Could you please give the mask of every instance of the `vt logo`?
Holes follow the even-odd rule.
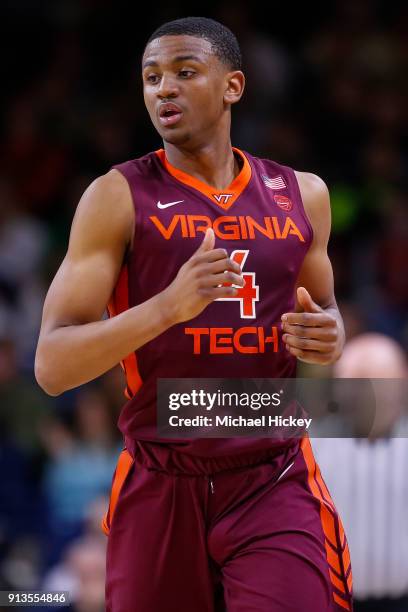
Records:
[[[234,194],[213,194],[214,199],[219,203],[222,204],[227,204],[229,200],[233,195]]]

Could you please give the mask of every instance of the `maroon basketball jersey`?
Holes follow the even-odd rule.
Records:
[[[295,376],[296,359],[290,355],[281,339],[281,314],[293,311],[296,281],[304,258],[312,239],[312,229],[304,210],[296,176],[292,169],[269,160],[260,159],[234,148],[234,152],[241,160],[241,170],[230,186],[220,191],[170,165],[163,149],[115,166],[127,179],[133,199],[136,217],[134,245],[125,262],[109,306],[110,316],[144,302],[167,287],[174,279],[179,269],[194,253],[202,241],[207,227],[213,227],[215,234],[215,247],[225,248],[230,256],[241,265],[246,286],[239,289],[237,296],[212,302],[194,319],[175,325],[128,356],[122,364],[126,374],[128,401],[122,410],[118,424],[125,437],[140,441],[150,441],[193,456],[212,457],[240,454],[289,444],[272,438],[195,439],[181,441],[159,440],[156,431],[156,384],[158,378],[281,378]]]

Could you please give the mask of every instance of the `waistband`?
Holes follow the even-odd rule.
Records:
[[[253,466],[264,463],[275,462],[278,470],[294,457],[299,451],[301,439],[293,439],[289,441],[282,447],[273,446],[268,448],[258,449],[246,453],[207,457],[198,456],[179,451],[169,445],[133,439],[125,436],[124,441],[126,447],[136,463],[150,470],[155,470],[177,475],[211,475],[222,471]]]

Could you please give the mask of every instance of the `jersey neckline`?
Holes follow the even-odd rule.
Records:
[[[250,163],[244,153],[236,147],[232,147],[232,150],[240,156],[243,161],[243,165],[239,173],[228,187],[223,190],[219,190],[195,177],[172,165],[168,160],[163,149],[156,150],[155,152],[162,164],[169,174],[182,183],[193,188],[210,199],[214,203],[219,206],[224,210],[228,210],[234,203],[248,185],[252,174]]]

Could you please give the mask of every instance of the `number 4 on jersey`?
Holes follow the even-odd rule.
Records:
[[[245,282],[245,287],[237,287],[238,291],[235,296],[220,298],[216,301],[240,301],[240,318],[256,318],[255,306],[255,302],[259,301],[259,286],[255,284],[255,272],[244,272],[242,275]],[[234,250],[231,255],[230,258],[240,266],[242,271],[250,250]],[[230,286],[232,283],[223,283],[223,286]]]

